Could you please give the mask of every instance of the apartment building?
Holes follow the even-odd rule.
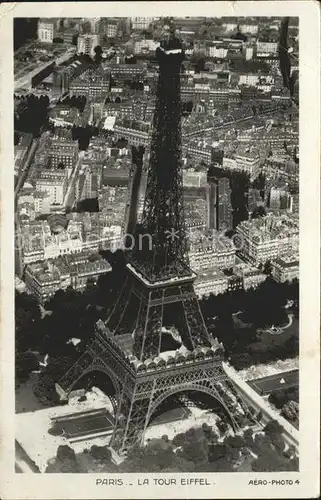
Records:
[[[43,43],[52,43],[56,33],[56,20],[52,18],[41,18],[38,22],[37,35],[38,33],[38,40]]]
[[[89,280],[95,284],[100,276],[112,270],[110,264],[97,253],[92,253],[87,250],[74,255],[65,256],[43,262],[32,263],[26,266],[25,273],[25,282],[29,291],[43,304],[59,290],[63,290],[70,286],[77,290],[82,291],[86,286]]]
[[[95,54],[94,48],[100,45],[100,39],[99,35],[86,33],[87,34],[82,34],[78,36],[77,45],[77,53],[80,54],[86,54],[94,58]]]
[[[293,281],[295,279],[299,279],[299,258],[298,253],[297,255],[281,256],[271,262],[272,270],[272,275],[275,280],[280,283],[289,282]]]
[[[226,275],[221,271],[216,269],[198,275],[194,283],[194,287],[196,295],[200,299],[209,296],[210,294],[217,295],[224,293],[228,290],[228,279]]]
[[[214,236],[213,238],[201,237],[198,241],[190,243],[189,256],[191,268],[196,272],[199,273],[213,268],[224,269],[233,267],[235,263],[235,258],[236,250],[231,240],[222,236],[220,237]]]
[[[299,235],[299,225],[297,219],[286,215],[279,216],[270,214],[265,217],[259,218],[249,221],[243,221],[237,227],[236,231],[235,244],[240,255],[250,262],[257,266],[265,263],[269,260],[273,260],[283,256],[290,256],[298,253]]]
[[[64,199],[67,189],[67,183],[68,177],[67,170],[42,170],[36,182],[36,187],[37,191],[43,191],[48,193],[50,205],[63,205]]]

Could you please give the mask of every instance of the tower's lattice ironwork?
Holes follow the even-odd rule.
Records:
[[[181,132],[180,67],[184,57],[182,48],[178,40],[172,40],[170,53],[158,47],[156,54],[159,65],[159,76],[156,94],[156,100],[150,154],[150,163],[143,214],[142,225],[143,231],[152,237],[152,249],[142,249],[137,246],[132,255],[132,260],[136,268],[150,281],[154,282],[166,278],[190,275],[186,247],[185,221],[183,203],[181,156]]]
[[[188,391],[201,391],[211,396],[221,405],[235,430],[250,419],[252,414],[225,373],[222,363],[222,345],[209,336],[193,287],[194,273],[190,270],[187,254],[183,207],[180,122],[181,112],[179,74],[184,55],[180,42],[173,38],[157,49],[156,54],[159,65],[159,73],[148,176],[142,223],[136,230],[136,244],[127,267],[127,277],[106,322],[98,321],[93,343],[57,384],[57,392],[65,399],[76,383],[87,373],[99,370],[105,373],[112,381],[114,388],[111,398],[115,413],[115,424],[111,445],[120,450],[142,441],[146,428],[152,416],[162,402],[171,395]],[[182,342],[181,349],[170,352],[163,352],[164,327],[168,321],[175,323],[175,328]],[[139,245],[139,237],[148,234],[152,239],[141,237],[141,242],[147,240],[147,245]]]

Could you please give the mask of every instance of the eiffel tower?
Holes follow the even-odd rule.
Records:
[[[92,343],[63,377],[55,387],[62,400],[66,399],[75,385],[84,375],[97,371],[103,372],[112,382],[115,391],[110,397],[114,410],[115,420],[111,446],[120,452],[137,443],[142,443],[145,431],[153,415],[165,399],[177,393],[200,391],[212,397],[221,406],[235,431],[251,419],[252,413],[239,395],[234,385],[225,372],[223,366],[223,345],[211,338],[207,330],[193,286],[195,275],[189,267],[184,219],[181,156],[181,134],[180,67],[185,55],[180,42],[173,35],[156,50],[159,70],[147,186],[141,225],[135,225],[135,246],[132,251],[127,265],[125,281],[106,322],[98,321]],[[182,343],[180,349],[162,352],[167,322],[172,325],[174,320],[176,335]]]

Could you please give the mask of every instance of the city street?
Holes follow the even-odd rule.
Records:
[[[15,187],[14,197],[15,201],[16,202],[20,189],[22,188],[27,177],[29,168],[32,161],[39,142],[39,138],[35,138],[32,143],[26,159],[22,168],[20,169],[18,178],[17,183]]]
[[[66,209],[68,208],[72,208],[72,207],[74,203],[74,193],[75,183],[78,177],[79,172],[81,165],[82,157],[81,153],[80,153],[76,164],[73,170],[69,179],[68,180],[68,185],[63,204]]]

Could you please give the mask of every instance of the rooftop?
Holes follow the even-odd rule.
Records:
[[[196,253],[201,252],[200,253],[208,251],[214,252],[218,252],[234,251],[235,249],[233,243],[229,238],[221,236],[219,238],[215,236],[211,237],[204,236],[204,232],[203,234],[202,231],[198,231],[199,237],[196,236],[196,231],[190,233],[189,238],[191,248],[190,253]]]
[[[275,264],[281,267],[291,267],[298,266],[299,264],[299,256],[297,255],[293,255],[289,254],[291,255],[285,255],[281,257],[279,257],[273,261]]]
[[[53,24],[58,20],[55,18],[40,18],[38,22],[38,24],[41,23],[46,23],[44,24],[53,23]]]
[[[209,282],[215,280],[226,280],[227,278],[223,271],[219,269],[215,268],[206,272],[200,273],[198,275],[196,279],[196,283],[205,282]]]
[[[299,226],[298,221],[296,218],[285,215],[278,216],[269,213],[266,217],[257,218],[250,221],[244,221],[240,223],[237,230],[251,234],[253,240],[266,240],[286,238],[295,235],[299,236]]]
[[[243,147],[239,147],[236,152],[236,159],[243,159],[255,160],[259,158],[259,154],[257,150],[255,148]]]
[[[107,261],[103,259],[101,255],[97,253],[93,253],[89,251],[84,251],[76,254],[65,255],[43,262],[32,263],[27,266],[27,271],[34,276],[41,285],[52,283],[59,283],[63,275],[64,276],[78,276],[92,274],[96,272],[103,271],[108,272],[111,268],[110,264]]]

